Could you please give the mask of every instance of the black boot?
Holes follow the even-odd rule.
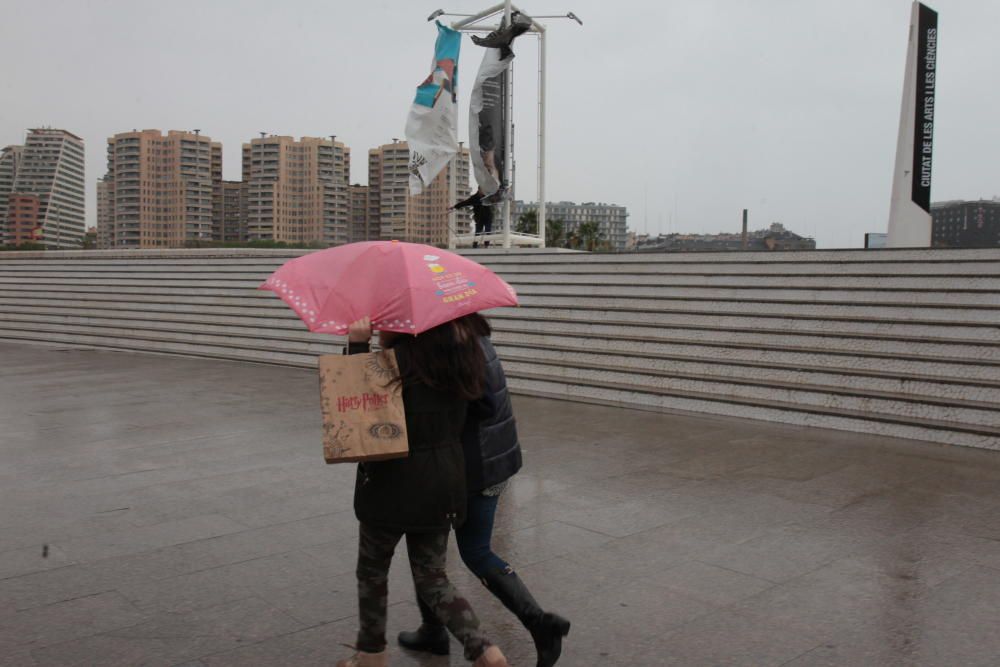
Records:
[[[416,651],[428,652],[437,655],[448,655],[450,650],[450,641],[448,631],[425,603],[418,597],[417,602],[421,613],[422,623],[416,631],[403,631],[398,634],[398,644],[404,648]]]
[[[512,571],[508,573],[500,572],[493,572],[486,576],[483,580],[489,590],[510,611],[514,614],[530,633],[534,642],[538,658],[536,667],[553,667],[560,656],[562,640],[569,632],[571,622],[553,613],[545,612],[541,609],[517,574]]]

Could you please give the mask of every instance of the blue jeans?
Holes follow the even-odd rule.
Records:
[[[491,539],[499,496],[484,496],[478,493],[468,496],[467,504],[467,517],[465,523],[455,531],[457,545],[463,562],[470,571],[481,579],[490,571],[508,572],[511,567],[491,550]]]

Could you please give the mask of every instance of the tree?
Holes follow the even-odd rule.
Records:
[[[525,212],[515,221],[514,231],[518,233],[529,234],[537,234],[538,226],[538,220],[537,211],[533,209]]]
[[[598,223],[594,221],[588,221],[580,224],[577,229],[576,236],[580,246],[588,251],[595,251],[598,247],[604,236],[601,232]]]
[[[546,247],[564,247],[566,241],[565,236],[565,223],[560,219],[546,220]]]

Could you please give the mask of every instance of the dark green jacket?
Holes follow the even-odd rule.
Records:
[[[409,457],[358,464],[354,503],[357,519],[367,525],[404,532],[428,532],[447,531],[462,524],[465,519],[466,498],[465,467],[461,438],[469,404],[432,389],[420,382],[403,386],[403,398],[409,446]],[[409,362],[406,343],[404,339],[395,346],[397,361],[404,376]],[[351,344],[349,353],[369,352],[368,345]]]

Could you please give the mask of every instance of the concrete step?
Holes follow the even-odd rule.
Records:
[[[953,291],[933,289],[889,290],[865,289],[815,289],[791,285],[783,288],[701,286],[681,287],[582,284],[514,284],[521,298],[529,296],[596,296],[617,298],[686,299],[698,299],[718,301],[739,300],[774,302],[789,302],[879,304],[910,304],[934,306],[939,304],[995,307],[1000,313],[1000,292],[985,290]],[[239,294],[235,290],[256,291],[265,276],[254,280],[188,279],[165,277],[153,279],[136,278],[82,278],[67,280],[60,277],[43,277],[32,280],[32,286],[56,291],[83,290],[125,290],[169,288],[176,290],[198,290],[203,293],[215,289],[229,290],[225,294]],[[25,288],[23,279],[0,275],[0,289],[17,290]]]
[[[607,272],[539,273],[505,268],[501,274],[511,285],[592,285],[676,288],[681,287],[715,287],[736,289],[755,288],[784,288],[828,290],[838,289],[851,290],[919,290],[942,291],[1000,291],[1000,275],[989,276],[975,275],[886,275],[746,274],[638,273]]]
[[[591,365],[577,361],[571,365],[512,358],[504,358],[504,367],[514,378],[527,374],[573,384],[582,382],[601,386],[628,385],[645,390],[702,394],[733,398],[755,399],[765,395],[772,400],[787,404],[859,412],[863,411],[904,417],[965,424],[993,428],[1000,436],[1000,403],[988,403],[961,401],[909,394],[899,394],[835,388],[815,385],[794,385],[745,379],[689,376],[668,371],[643,371],[615,368],[610,358],[604,363]]]
[[[1000,292],[988,291],[972,291],[966,292],[928,289],[916,290],[834,289],[802,288],[792,285],[781,288],[729,287],[708,286],[698,287],[674,287],[585,284],[564,285],[542,284],[517,284],[518,299],[530,296],[572,296],[630,298],[695,299],[719,301],[742,300],[758,302],[790,302],[872,304],[955,305],[968,305],[994,307],[1000,314]]]
[[[739,251],[676,253],[579,253],[553,254],[543,251],[513,254],[498,252],[462,252],[482,263],[543,263],[551,265],[580,262],[591,263],[619,263],[623,264],[644,263],[691,264],[820,264],[885,263],[915,262],[928,263],[961,263],[973,261],[997,261],[998,253],[996,248],[966,249],[951,249],[929,248],[924,249],[845,250],[764,251]]]
[[[699,330],[766,331],[810,334],[815,333],[850,336],[883,334],[890,337],[930,338],[936,340],[948,339],[993,341],[1000,340],[1000,325],[989,323],[972,323],[945,321],[896,320],[882,317],[860,318],[820,318],[782,314],[769,314],[736,315],[699,312],[671,311],[657,312],[643,311],[594,314],[594,311],[573,309],[549,309],[539,308],[509,308],[489,311],[490,320],[518,322],[535,327],[547,322],[565,322],[574,326],[631,326],[649,329],[676,327]]]
[[[728,354],[711,356],[718,348],[704,349],[698,346],[706,356],[700,357],[633,352],[613,356],[618,367],[641,372],[646,370],[673,371],[690,375],[725,375],[745,379],[789,383],[797,382],[841,388],[857,385],[872,391],[926,394],[970,400],[1000,400],[1000,380],[993,386],[985,379],[977,383],[961,376],[947,383],[940,378],[915,375],[894,375],[884,372],[865,376],[871,369],[862,370],[819,365],[807,370],[796,364],[779,364],[772,360],[766,363],[749,361],[737,362]],[[171,336],[189,342],[213,342],[215,337],[232,338],[238,341],[249,339],[305,345],[305,351],[311,351],[314,344],[342,344],[342,337],[310,333],[298,319],[280,321],[281,326],[262,326],[253,318],[233,318],[220,322],[194,317],[179,321],[173,318],[153,319],[139,312],[125,319],[113,310],[101,316],[95,314],[74,316],[24,313],[8,313],[4,323],[7,328],[28,331],[62,329],[115,336],[140,336],[150,332]],[[575,345],[556,347],[563,338],[584,340],[588,345],[597,338],[561,335],[546,338],[541,342],[529,332],[498,331],[495,336],[498,348],[522,358],[533,357],[545,362],[571,363],[576,360],[594,365],[611,358],[611,352],[622,339],[604,340],[604,344],[586,351]]]
[[[652,357],[629,355],[613,355],[600,351],[585,352],[555,349],[531,345],[497,341],[496,345],[505,363],[509,360],[525,363],[566,364],[584,364],[589,367],[604,367],[613,370],[647,373],[667,373],[695,378],[729,379],[767,384],[820,386],[834,390],[859,390],[864,392],[924,396],[962,402],[966,401],[1000,404],[1000,383],[966,378],[945,378],[886,372],[877,366],[867,369],[804,366],[774,363],[759,363],[715,357]]]
[[[612,323],[594,323],[576,320],[555,319],[551,320],[497,316],[492,318],[494,329],[507,338],[520,334],[545,334],[575,338],[605,338],[614,340],[661,341],[694,340],[701,342],[747,345],[772,345],[780,341],[782,345],[800,348],[814,348],[846,352],[855,351],[899,355],[913,354],[953,358],[1000,359],[1000,339],[939,339],[928,336],[906,336],[879,334],[851,334],[830,330],[800,333],[777,329],[737,329],[637,325],[624,322]],[[70,303],[64,307],[52,308],[36,305],[8,306],[4,311],[12,318],[26,319],[48,317],[53,321],[67,321],[72,319],[127,320],[193,321],[207,324],[217,322],[219,326],[250,327],[262,332],[271,331],[305,330],[304,325],[293,314],[263,312],[253,317],[230,317],[212,313],[210,307],[206,307],[204,316],[168,311],[158,314],[154,311],[127,311]]]
[[[967,249],[886,249],[872,250],[850,249],[795,251],[733,251],[690,253],[590,253],[551,249],[463,249],[458,252],[480,262],[499,261],[517,261],[550,263],[567,262],[612,263],[642,263],[646,262],[710,264],[715,263],[867,263],[920,262],[953,263],[973,261],[997,261],[998,253],[995,248]],[[187,262],[238,262],[288,259],[316,251],[289,249],[214,249],[116,250],[21,252],[0,258],[3,262],[55,262],[78,261],[89,262],[115,260],[130,262],[177,260]]]
[[[494,329],[507,335],[541,333],[559,336],[654,342],[695,341],[705,343],[718,343],[745,346],[772,346],[777,345],[802,349],[818,349],[842,352],[859,352],[905,356],[909,355],[954,358],[968,358],[1000,361],[1000,340],[991,341],[963,340],[940,341],[927,338],[901,338],[882,335],[846,336],[831,332],[820,332],[804,335],[774,329],[762,331],[745,330],[705,330],[664,327],[656,328],[615,324],[596,323],[587,325],[562,322],[519,322],[509,319],[494,319]]]
[[[743,274],[635,273],[580,271],[569,273],[540,273],[532,271],[530,267],[508,267],[500,274],[514,286],[566,286],[583,285],[641,287],[756,289],[767,288],[829,290],[861,290],[866,291],[921,290],[933,292],[976,292],[1000,290],[1000,267],[997,275],[887,275]],[[251,270],[211,267],[201,269],[173,270],[168,266],[152,268],[84,270],[68,267],[64,270],[12,270],[0,264],[0,282],[21,285],[27,280],[34,284],[106,284],[100,281],[155,281],[189,285],[197,283],[224,287],[241,286],[255,288],[277,267],[271,266]]]
[[[247,327],[270,331],[276,336],[282,336],[285,332],[304,330],[304,325],[294,313],[271,316],[253,309],[249,315],[221,315],[215,314],[207,317],[205,311],[189,312],[128,309],[127,304],[110,304],[117,307],[95,307],[88,305],[84,307],[75,307],[71,305],[55,308],[25,305],[17,306],[3,306],[3,313],[13,319],[22,318],[52,318],[48,321],[59,321],[79,319],[86,320],[116,321],[124,326],[134,322],[153,321],[167,323],[210,323],[220,326]]]
[[[590,384],[572,384],[534,375],[520,374],[509,378],[511,390],[516,393],[565,400],[650,410],[659,412],[686,411],[778,422],[818,428],[827,428],[996,450],[1000,448],[1000,434],[995,429],[964,424],[936,423],[931,421],[865,412],[858,413],[772,402],[766,399],[748,399],[663,391],[653,391],[629,385],[601,386]]]
[[[943,322],[981,323],[1000,326],[1000,306],[986,306],[956,305],[945,303],[930,305],[910,305],[901,303],[861,304],[847,302],[835,303],[814,303],[809,301],[727,300],[685,299],[680,298],[582,297],[559,295],[541,295],[523,294],[518,296],[521,307],[557,309],[579,309],[608,315],[614,319],[619,313],[644,311],[657,313],[666,311],[699,312],[721,314],[798,316],[823,319],[844,317],[865,319],[872,318],[887,318],[899,320],[929,320]]]
[[[922,326],[909,323],[867,322],[834,322],[823,320],[809,320],[749,318],[736,318],[708,323],[699,320],[656,323],[633,322],[626,318],[615,321],[590,322],[582,318],[568,317],[569,313],[553,312],[549,317],[538,317],[531,310],[505,309],[488,317],[495,328],[506,330],[526,329],[536,332],[603,335],[612,338],[621,337],[647,339],[663,336],[673,337],[684,336],[714,341],[772,342],[777,338],[800,341],[796,345],[810,346],[810,341],[852,341],[850,349],[872,345],[870,351],[881,350],[883,344],[923,344],[932,345],[1000,347],[1000,333],[991,327]],[[960,331],[965,337],[956,336]]]
[[[758,330],[765,332],[816,333],[850,336],[884,335],[890,337],[942,340],[995,341],[1000,339],[1000,325],[989,321],[977,323],[946,320],[902,320],[885,317],[820,317],[779,312],[775,313],[732,314],[678,310],[617,311],[612,313],[577,306],[572,308],[527,307],[495,309],[487,312],[489,317],[498,321],[515,321],[541,327],[548,323],[564,322],[582,327],[615,325],[648,328],[685,328],[705,330],[724,329],[735,331]],[[88,291],[49,291],[42,293],[23,290],[0,290],[0,304],[6,308],[28,308],[27,312],[64,312],[82,306],[126,312],[134,307],[143,312],[156,312],[161,304],[163,312],[202,313],[285,319],[295,316],[269,292],[257,291],[241,294],[241,298],[219,304],[214,298],[184,292],[180,300],[175,293],[150,289],[121,292],[130,296],[126,299]]]
[[[818,304],[812,302],[723,300],[607,297],[591,297],[521,295],[521,308],[538,308],[587,311],[595,314],[595,320],[606,315],[615,320],[623,313],[701,312],[719,314],[796,316],[822,319],[843,317],[859,319],[872,318],[908,319],[940,322],[959,321],[1000,326],[1000,307],[942,304],[919,306],[909,306],[902,304],[862,305],[850,303]],[[105,291],[83,292],[30,292],[23,290],[6,290],[0,300],[37,303],[85,299],[93,302],[121,300],[120,296]],[[250,290],[238,297],[190,296],[183,299],[184,304],[203,304],[223,309],[253,305],[265,308],[286,308],[281,301],[268,293]],[[174,304],[177,300],[174,296],[157,295],[151,287],[145,294],[128,295],[129,302]]]
[[[733,361],[817,368],[867,370],[877,367],[880,371],[926,377],[951,379],[960,378],[995,383],[1000,381],[1000,362],[971,359],[957,359],[938,357],[902,356],[847,352],[841,353],[820,349],[786,347],[779,344],[764,346],[707,343],[694,340],[680,340],[673,342],[614,340],[603,338],[569,337],[543,334],[519,334],[509,339],[499,330],[494,336],[498,344],[530,345],[563,351],[570,354],[580,352],[601,352],[611,355],[639,356],[649,358],[716,358]]]
[[[313,356],[342,353],[343,339],[314,335],[312,342],[294,338],[280,339],[242,335],[186,332],[173,330],[156,331],[122,327],[104,327],[89,325],[54,325],[36,324],[27,332],[15,323],[0,320],[0,330],[7,336],[79,336],[81,341],[89,342],[93,339],[102,339],[115,342],[115,347],[126,347],[129,340],[145,343],[161,343],[164,351],[197,350],[203,348],[210,350],[230,349],[248,353],[254,352]]]
[[[95,299],[39,297],[22,296],[18,298],[0,297],[0,311],[5,312],[8,307],[24,308],[29,307],[39,308],[47,312],[55,313],[84,306],[120,312],[171,313],[186,313],[205,318],[217,315],[224,316],[234,316],[298,319],[292,311],[279,302],[272,306],[266,302],[251,302],[244,300],[242,306],[218,305],[210,298],[207,303],[199,303],[199,298],[193,298],[186,303],[169,302],[157,297],[148,297],[144,299],[139,295],[126,301],[111,297],[104,299],[97,299],[95,294]]]
[[[69,333],[37,332],[39,333],[15,331],[0,328],[0,340],[28,344],[70,346],[77,348],[118,350],[125,352],[139,352],[157,354],[168,354],[185,356],[300,367],[305,368],[317,368],[317,354],[301,354],[263,350],[249,350],[224,346],[202,345],[154,339],[113,338],[97,335]]]
[[[276,341],[293,341],[312,343],[332,341],[341,345],[344,337],[327,334],[311,333],[299,319],[278,322],[281,326],[264,326],[250,318],[242,318],[242,322],[219,321],[214,318],[210,321],[200,318],[187,319],[139,317],[127,318],[118,316],[114,313],[102,315],[94,314],[79,316],[8,313],[4,321],[10,324],[19,323],[28,331],[38,324],[52,327],[67,326],[77,329],[96,329],[110,328],[136,332],[148,331],[169,332],[181,332],[189,334],[207,334],[255,338]]]

